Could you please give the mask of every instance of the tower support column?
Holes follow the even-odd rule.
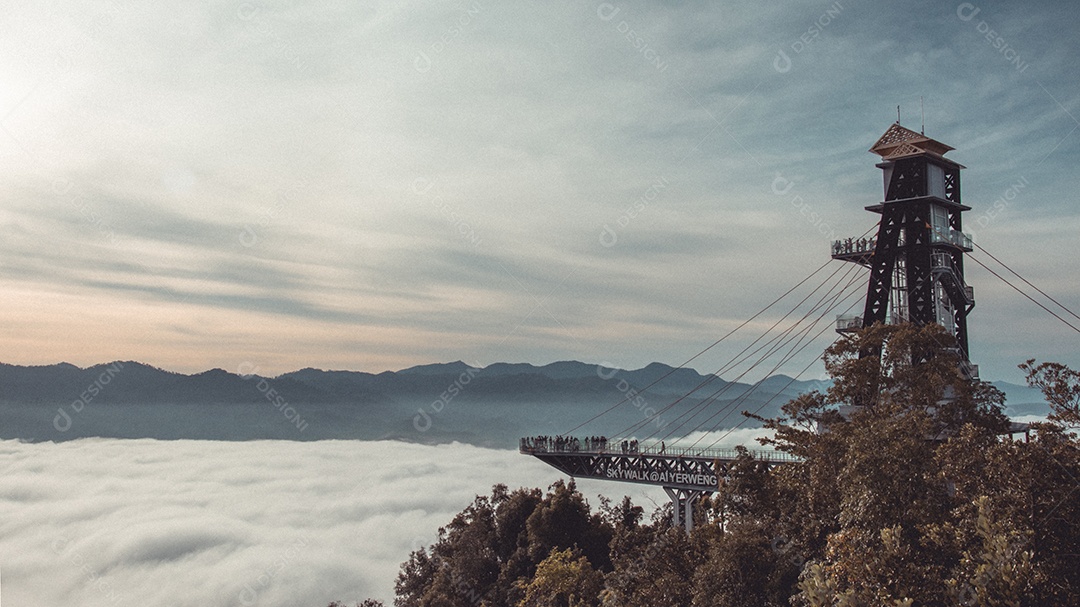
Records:
[[[711,493],[703,490],[680,489],[665,486],[664,490],[672,501],[673,507],[673,527],[683,526],[688,535],[693,527],[693,504],[702,497]]]

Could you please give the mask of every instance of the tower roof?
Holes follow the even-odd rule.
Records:
[[[924,135],[904,127],[897,123],[893,123],[889,128],[869,150],[887,160],[928,152],[938,156],[942,156],[954,148]]]

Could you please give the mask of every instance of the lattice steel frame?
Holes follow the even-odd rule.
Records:
[[[534,452],[535,457],[573,477],[632,482],[678,489],[716,491],[720,482],[728,473],[729,462],[704,458],[677,457],[637,454],[606,454],[563,452]]]
[[[944,172],[944,199],[929,195],[927,179],[930,154],[923,153],[878,164],[888,178],[884,203],[866,208],[882,215],[870,267],[870,274],[863,316],[863,327],[887,322],[894,271],[901,256],[905,259],[908,320],[920,324],[937,322],[935,286],[936,278],[932,262],[934,251],[944,251],[950,255],[959,275],[959,281],[942,281],[952,306],[957,343],[966,361],[969,354],[966,316],[973,306],[964,293],[962,249],[950,242],[935,238],[932,229],[931,204],[946,208],[949,227],[956,232],[962,232],[962,211],[969,209],[960,203],[960,165],[938,158],[933,162]]]

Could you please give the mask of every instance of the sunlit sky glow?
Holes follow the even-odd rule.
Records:
[[[980,244],[1075,310],[1080,307],[1080,270],[1075,262],[1080,91],[1075,75],[1080,13],[1071,3],[785,2],[780,4],[504,3],[199,2],[185,5],[79,0],[5,5],[0,23],[0,316],[5,346],[0,361],[19,364],[94,363],[131,358],[185,373],[251,362],[275,374],[306,366],[374,371],[459,359],[469,362],[583,360],[636,368],[654,360],[677,364],[744,320],[827,259],[829,238],[859,235],[877,219],[862,208],[881,199],[881,176],[867,150],[902,109],[904,125],[918,129],[923,98],[927,134],[957,148],[948,156],[962,163],[966,225]],[[1030,357],[1078,363],[1078,335],[973,264],[968,268],[978,305],[969,317],[973,357],[989,378],[1020,381],[1015,365]],[[715,370],[753,335],[694,362],[701,371]],[[793,184],[783,196],[772,191],[778,174]],[[985,215],[1012,187],[1013,195],[993,217]],[[816,221],[791,203],[796,195]]]

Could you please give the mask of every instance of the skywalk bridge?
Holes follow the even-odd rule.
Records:
[[[574,478],[586,478],[638,483],[663,487],[675,506],[675,526],[682,525],[689,531],[693,520],[693,502],[718,490],[721,481],[728,475],[730,466],[740,454],[737,450],[699,449],[672,447],[665,444],[640,444],[635,440],[559,437],[529,437],[520,439],[519,452],[534,457]],[[746,450],[756,459],[770,465],[800,461],[796,457],[786,453],[768,450]]]

